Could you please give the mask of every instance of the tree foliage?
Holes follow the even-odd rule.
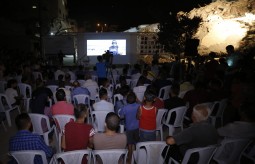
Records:
[[[159,28],[160,32],[158,34],[158,42],[162,45],[164,45],[164,50],[168,52],[170,52],[174,54],[179,54],[184,51],[185,45],[186,40],[191,39],[192,39],[198,28],[202,20],[200,17],[195,17],[192,19],[190,19],[184,15],[178,16],[178,18],[176,14],[170,14],[169,17],[165,18],[165,19],[160,21],[159,26]]]

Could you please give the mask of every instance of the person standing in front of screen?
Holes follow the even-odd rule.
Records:
[[[109,51],[114,55],[118,55],[119,53],[118,52],[118,48],[117,41],[116,40],[112,40],[112,44],[109,48]]]
[[[98,78],[98,84],[100,87],[103,83],[103,82],[107,77],[107,64],[103,61],[103,57],[102,56],[98,56],[97,58],[98,62],[96,64],[96,70]]]

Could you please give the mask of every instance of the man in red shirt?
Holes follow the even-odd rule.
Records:
[[[51,108],[51,111],[52,115],[63,114],[74,115],[74,107],[71,103],[67,103],[66,100],[65,95],[66,97],[64,90],[62,89],[58,89],[56,93],[56,97],[57,101]]]

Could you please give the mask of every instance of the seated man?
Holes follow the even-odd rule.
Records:
[[[103,133],[96,133],[93,138],[93,143],[95,151],[96,150],[115,149],[125,149],[127,145],[127,139],[126,135],[121,133],[117,133],[120,123],[120,119],[118,115],[113,112],[109,112],[111,113],[108,113],[105,119],[106,129],[107,130]]]
[[[32,127],[31,119],[27,113],[21,113],[16,117],[15,121],[18,131],[15,136],[11,137],[10,141],[9,142],[9,151],[31,150],[41,150],[45,152],[47,159],[48,157],[49,161],[53,154],[52,149],[46,145],[42,137],[39,135],[31,132],[30,130]],[[38,164],[42,164],[43,163],[41,158],[39,157],[35,157],[34,162],[34,163]]]
[[[62,89],[58,89],[56,93],[56,96],[57,102],[51,107],[51,111],[52,115],[63,114],[74,115],[74,107],[71,103],[67,103],[66,100],[65,96],[66,98],[65,91]]]
[[[183,130],[183,131],[172,136],[168,136],[166,139],[166,143],[170,145],[172,145],[171,146],[168,152],[166,160],[169,156],[171,157],[178,161],[181,161],[185,154],[185,153],[188,149],[207,146],[217,144],[218,140],[218,134],[216,129],[210,124],[206,122],[207,118],[208,118],[209,112],[210,109],[205,105],[197,105],[193,107],[192,118],[193,124],[188,128]],[[190,160],[193,162],[197,160],[196,156]]]
[[[90,96],[90,93],[88,89],[84,87],[81,87],[79,82],[76,80],[73,82],[73,89],[71,93],[71,98],[73,101],[73,96],[76,95],[81,94],[85,94],[89,96]]]
[[[62,148],[66,151],[78,150],[87,149],[87,147],[91,147],[92,149],[92,137],[95,133],[95,132],[92,126],[88,124],[84,123],[86,119],[88,114],[88,110],[86,106],[83,104],[79,104],[75,109],[75,118],[76,118],[75,122],[71,121],[65,125],[65,129],[63,133],[64,133],[62,137]]]
[[[108,96],[107,91],[105,88],[101,88],[99,92],[99,95],[100,101],[93,104],[93,109],[96,111],[107,111],[114,112],[114,105],[111,103],[106,100],[108,100]]]

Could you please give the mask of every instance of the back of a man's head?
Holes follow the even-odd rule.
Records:
[[[120,120],[119,116],[115,113],[113,112],[111,112],[107,114],[105,120],[105,121],[107,128],[108,129],[112,131],[117,131],[118,127],[119,129]]]
[[[56,97],[57,101],[64,101],[65,99],[65,95],[66,97],[64,90],[62,89],[58,89],[56,93]]]
[[[26,113],[22,113],[18,115],[17,116],[15,119],[15,123],[18,130],[26,130],[26,129],[28,130],[30,128],[29,125],[31,122],[31,120],[28,114]]]
[[[88,109],[87,108],[85,104],[78,104],[74,109],[74,114],[76,118],[76,119],[85,117],[87,114]]]
[[[192,116],[192,120],[193,122],[197,122],[206,121],[208,119],[209,113],[210,110],[208,106],[203,104],[198,104],[194,106],[193,109]]]
[[[106,95],[107,97],[107,90],[105,88],[101,88],[99,91],[99,98],[101,99],[105,97]]]

